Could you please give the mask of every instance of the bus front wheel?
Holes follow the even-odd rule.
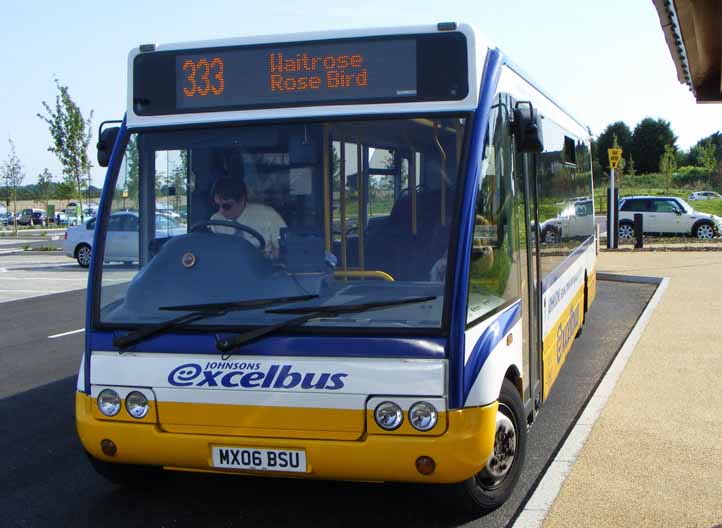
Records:
[[[165,474],[164,470],[159,467],[112,463],[97,459],[86,452],[88,458],[93,469],[101,476],[115,485],[123,487],[133,487],[139,489],[147,489],[159,483]]]
[[[475,515],[487,513],[501,506],[510,496],[520,476],[524,463],[527,440],[527,425],[522,401],[517,389],[509,379],[504,379],[501,390],[497,415],[494,449],[484,468],[473,477],[457,485],[466,509]]]

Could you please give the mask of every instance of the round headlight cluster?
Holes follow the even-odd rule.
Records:
[[[374,414],[377,424],[383,429],[391,431],[397,429],[403,421],[403,412],[399,405],[389,401],[386,401],[379,404],[376,408]]]
[[[111,389],[105,389],[99,393],[97,400],[98,407],[101,413],[109,417],[114,416],[120,411],[121,405],[121,400],[117,392]]]
[[[424,401],[420,401],[413,404],[408,411],[408,418],[411,425],[414,429],[423,432],[429,431],[435,427],[438,421],[438,410],[431,404]],[[391,401],[384,401],[377,406],[374,412],[375,420],[379,427],[388,431],[392,431],[400,427],[404,419],[404,415],[403,411],[399,405]]]
[[[128,412],[133,418],[141,419],[147,415],[149,407],[147,398],[141,392],[133,391],[127,395],[125,404]]]
[[[414,404],[409,411],[409,420],[412,426],[416,429],[423,432],[431,430],[436,424],[438,420],[438,412],[434,406],[427,402],[422,401]]]

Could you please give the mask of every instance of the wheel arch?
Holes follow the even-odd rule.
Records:
[[[80,242],[75,246],[73,254],[76,259],[78,256],[79,251],[81,247],[86,246],[92,249],[92,246],[86,242],[82,241],[84,242]]]
[[[518,369],[516,365],[512,364],[508,368],[504,376],[505,379],[507,379],[513,383],[523,401],[523,380],[521,374]],[[501,391],[501,385],[500,388]]]
[[[714,224],[711,220],[707,218],[703,218],[696,221],[693,225],[690,233],[692,236],[696,236],[696,232],[698,228],[702,225],[710,225],[713,229],[713,231],[717,231]]]

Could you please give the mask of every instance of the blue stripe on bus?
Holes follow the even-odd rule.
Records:
[[[521,317],[521,302],[519,301],[499,315],[483,332],[473,349],[464,369],[464,402],[468,397],[474,382],[493,349],[500,343],[511,330]]]
[[[112,195],[115,190],[115,182],[119,171],[115,168],[121,164],[123,157],[122,149],[120,145],[124,143],[124,139],[127,133],[126,116],[124,116],[112,150],[96,216],[96,224],[94,232],[90,263],[88,276],[85,324],[84,373],[84,392],[90,395],[90,373],[91,339],[92,309],[95,298],[95,290],[94,286],[96,277],[100,277],[96,266],[102,266],[102,260],[96,262],[96,257],[100,232],[105,232],[105,225],[109,216],[110,207],[112,200]],[[115,179],[109,177],[115,172]]]
[[[245,345],[233,352],[232,356],[287,356],[310,357],[344,357],[438,359],[445,359],[446,338],[412,338],[347,336],[341,335],[325,336],[308,336],[270,336]],[[148,353],[171,353],[208,354],[220,356],[222,354],[216,347],[217,334],[171,334],[158,335],[127,348],[127,352],[141,351]],[[116,331],[94,331],[90,339],[93,350],[112,351],[119,350],[112,343]],[[219,336],[225,337],[226,333]]]
[[[465,331],[467,312],[468,280],[471,248],[474,224],[475,206],[481,160],[491,105],[497,88],[502,66],[502,54],[497,48],[488,52],[481,79],[479,100],[473,122],[473,127],[463,183],[455,261],[450,323],[449,360],[449,409],[462,408],[464,400],[463,382],[464,384]]]
[[[576,248],[557,266],[546,276],[542,280],[542,291],[543,293],[557,281],[563,273],[567,270],[576,262],[579,257],[590,245],[595,243],[595,239],[594,236],[590,236],[585,240]]]

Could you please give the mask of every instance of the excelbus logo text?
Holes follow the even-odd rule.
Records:
[[[272,365],[267,369],[262,369],[260,363],[220,362],[214,363],[208,362],[205,366],[195,363],[190,363],[181,365],[172,370],[168,376],[168,381],[172,386],[185,387],[193,386],[200,387],[250,388],[321,390],[338,390],[344,387],[343,378],[347,377],[348,373],[322,373],[294,371],[293,365]]]

